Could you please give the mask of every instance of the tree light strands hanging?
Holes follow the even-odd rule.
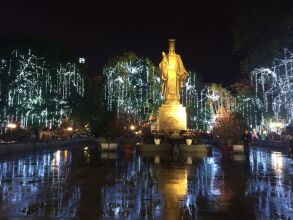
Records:
[[[105,102],[108,110],[117,113],[118,118],[122,115],[127,114],[129,118],[134,118],[139,121],[147,120],[150,116],[155,114],[162,101],[162,93],[161,80],[155,66],[147,59],[140,58],[136,56],[132,57],[123,56],[116,59],[104,68],[103,73],[105,80]],[[197,74],[193,72],[189,72],[189,76],[186,81],[181,93],[181,103],[187,107],[188,115],[188,127],[194,129],[207,131],[211,129],[213,125],[213,121],[219,109],[222,107],[230,111],[235,111],[239,112],[250,127],[259,127],[264,118],[261,109],[264,105],[259,97],[247,96],[239,95],[235,97],[227,90],[216,84],[207,85],[202,82]],[[258,94],[261,90],[261,86],[258,86]],[[257,75],[256,78],[260,79],[263,78]]]
[[[208,86],[203,83],[195,72],[190,71],[184,87],[181,93],[182,104],[187,107],[188,113],[188,124],[189,128],[193,128],[199,130],[208,130],[210,126],[211,120],[211,118],[210,109],[206,110],[207,98]]]
[[[264,107],[264,111],[268,113],[272,113],[277,121],[283,121],[287,123],[293,119],[293,70],[292,66],[293,58],[293,54],[288,50],[284,49],[284,59],[275,59],[271,68],[256,68],[251,74],[251,82],[255,89],[255,94],[261,101]]]
[[[109,65],[105,67],[103,73],[106,79],[105,88],[105,98],[108,110],[117,112],[117,118],[122,114],[127,113],[129,117],[133,116],[137,121],[146,120],[152,115],[155,114],[162,101],[162,89],[159,74],[156,70],[155,66],[151,64],[148,60],[136,57],[120,57]],[[206,85],[198,80],[198,76],[194,73],[190,72],[189,77],[181,93],[181,100],[183,105],[189,108],[189,119],[190,127],[198,128],[204,130],[210,127],[210,110],[205,107],[207,98],[206,94],[208,90]]]
[[[39,58],[30,51],[26,55],[13,50],[9,60],[2,60],[0,64],[0,85],[6,85],[5,88],[1,86],[1,100],[3,100],[1,108],[0,118],[1,122],[13,119],[18,121],[23,128],[27,127],[28,125],[37,126],[43,126],[50,127],[57,124],[63,116],[68,116],[71,112],[71,108],[69,102],[70,97],[73,95],[84,96],[84,81],[78,68],[76,68],[76,64],[70,63],[65,64],[60,64],[58,69],[48,65],[44,58]]]
[[[105,97],[107,105],[107,109],[110,111],[117,111],[117,118],[123,113],[127,113],[127,115],[132,116],[139,121],[148,119],[148,118],[155,110],[155,106],[159,106],[162,100],[160,92],[161,87],[160,82],[159,75],[155,70],[154,66],[146,59],[135,57],[134,59],[126,60],[125,59],[118,61],[111,65],[104,67],[103,73],[106,79],[105,88]]]

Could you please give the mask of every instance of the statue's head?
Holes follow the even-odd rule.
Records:
[[[175,39],[169,39],[169,53],[175,53]]]

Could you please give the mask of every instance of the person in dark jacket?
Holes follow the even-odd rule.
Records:
[[[290,154],[293,154],[293,136],[291,136],[291,138],[289,142],[289,150]]]
[[[243,144],[244,148],[244,152],[247,157],[249,154],[249,150],[251,143],[251,136],[250,132],[246,129],[245,129],[243,134],[242,137]]]

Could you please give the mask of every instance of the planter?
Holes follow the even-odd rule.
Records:
[[[114,143],[102,142],[101,145],[102,150],[115,151],[117,149],[118,143],[116,143],[112,142]]]
[[[192,164],[192,158],[191,157],[187,157],[186,162],[186,164]]]
[[[237,144],[233,145],[233,151],[236,152],[243,153],[244,151],[244,146],[241,144]]]
[[[229,145],[221,145],[221,150],[224,151],[232,151],[233,150],[233,146]]]
[[[189,138],[185,140],[186,144],[187,145],[191,145],[192,143],[192,139],[189,139]]]
[[[155,138],[154,141],[155,145],[160,145],[161,141],[161,139],[159,139]]]
[[[160,157],[159,156],[155,156],[154,163],[156,164],[160,164]]]

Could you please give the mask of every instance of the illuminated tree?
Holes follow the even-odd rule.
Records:
[[[187,120],[188,128],[199,130],[205,130],[209,129],[212,115],[210,110],[207,105],[207,96],[208,86],[202,82],[201,76],[194,72],[190,71],[185,85],[182,91],[181,96],[182,101],[183,105],[187,107]]]
[[[213,128],[213,133],[217,136],[218,136],[221,142],[225,145],[229,144],[236,143],[241,140],[241,136],[243,132],[244,128],[246,128],[246,126],[242,118],[237,113],[228,111],[223,107],[221,107],[218,111],[216,117],[215,124]]]
[[[217,114],[220,108],[224,108],[229,111],[233,111],[234,109],[236,100],[235,99],[228,90],[224,88],[219,84],[212,83],[208,88],[207,95],[206,95],[208,100],[207,101],[214,114]]]
[[[242,117],[245,121],[246,124],[250,126],[250,128],[258,128],[261,126],[262,116],[262,104],[259,98],[253,95],[253,88],[248,80],[242,80],[244,81],[239,81],[234,84],[230,87],[235,94],[236,100],[236,105],[234,111],[238,112]]]
[[[139,121],[148,119],[151,115],[155,115],[162,102],[161,85],[161,81],[158,70],[148,59],[138,57],[132,53],[127,53],[110,61],[108,65],[104,68],[105,86],[105,97],[107,109],[116,113],[118,118],[122,114],[126,113],[130,118],[134,118]],[[181,100],[183,105],[187,107],[188,117],[188,127],[196,129],[205,130],[209,129],[211,120],[211,112],[207,105],[207,97],[208,87],[202,81],[200,76],[191,71],[185,85],[181,93]]]
[[[261,125],[262,118],[262,114],[261,110],[262,108],[262,104],[258,98],[257,97],[241,95],[237,95],[239,96],[236,96],[236,106],[235,111],[239,113],[243,118],[245,120],[246,124],[248,124],[250,128],[259,128]]]
[[[29,50],[28,53],[21,53],[16,50],[11,53],[10,59],[2,59],[0,65],[0,76],[1,106],[0,119],[2,123],[7,122],[13,119],[19,122],[24,128],[30,125],[37,127],[43,126],[50,127],[60,124],[60,119],[64,116],[69,116],[72,111],[73,96],[84,96],[84,81],[77,64],[71,63],[60,64],[56,63],[56,66],[51,66],[47,64],[45,58],[40,58],[35,55]]]
[[[234,40],[234,51],[241,56],[241,68],[244,73],[248,74],[255,68],[259,66],[265,66],[269,65],[271,58],[279,55],[283,48],[293,43],[292,38],[293,31],[292,27],[293,23],[292,8],[292,1],[284,0],[248,0],[239,2],[239,9],[241,9],[237,14],[232,32]]]
[[[124,55],[115,58],[110,61],[108,65],[104,68],[103,72],[105,79],[105,95],[106,105],[108,110],[117,112],[117,118],[121,114],[125,113],[132,117],[136,118],[139,121],[148,119],[150,115],[155,113],[162,100],[161,91],[161,84],[158,70],[151,62],[151,61],[145,58],[140,58],[132,53],[125,53]]]
[[[98,137],[113,130],[111,126],[111,122],[115,119],[116,113],[111,111],[107,111],[104,101],[104,82],[101,76],[95,77],[85,77],[85,92],[84,96],[79,98],[79,102],[77,104],[72,110],[71,118],[73,119],[75,125],[79,127],[84,132],[93,134]]]
[[[293,66],[293,54],[289,50],[285,49],[284,52],[284,59],[275,59],[271,68],[266,67],[258,68],[251,72],[251,82],[254,87],[255,95],[260,101],[262,107],[262,111],[270,115],[274,115],[275,120],[280,120],[287,123],[293,119]]]

